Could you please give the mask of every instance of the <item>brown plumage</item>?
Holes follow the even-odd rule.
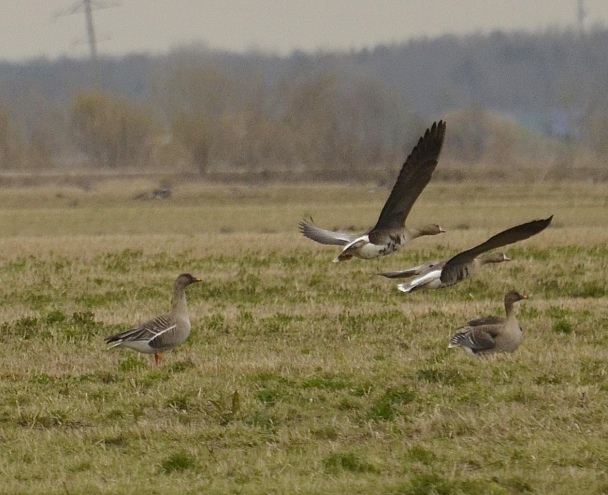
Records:
[[[345,246],[338,257],[334,259],[335,262],[348,260],[355,256],[364,259],[371,259],[390,254],[397,250],[413,239],[425,235],[435,235],[445,231],[439,226],[434,224],[418,229],[405,228],[405,222],[414,203],[429,182],[438,162],[445,135],[446,125],[442,120],[433,124],[420,139],[403,165],[398,177],[374,227],[364,234],[355,235],[321,229],[310,221],[302,220],[299,225],[301,233],[306,237],[322,244]]]
[[[162,352],[179,346],[186,340],[190,333],[191,328],[186,301],[185,288],[192,283],[201,282],[200,278],[194,277],[187,272],[178,276],[174,283],[171,312],[154,318],[136,327],[106,338],[104,342],[111,344],[109,348],[118,347],[126,347],[144,353],[154,353],[156,365],[160,365],[162,360]]]
[[[515,302],[529,298],[515,291],[506,293],[504,301],[506,317],[488,316],[469,321],[465,326],[461,328],[462,332],[455,334],[450,340],[449,348],[461,347],[473,355],[506,352],[514,352],[519,346],[523,338],[522,330],[516,318],[513,306]]]

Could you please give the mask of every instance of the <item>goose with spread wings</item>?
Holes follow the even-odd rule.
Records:
[[[504,253],[494,253],[484,256],[480,256],[488,251],[526,239],[539,233],[548,227],[552,220],[553,215],[546,219],[533,221],[510,228],[495,235],[483,243],[468,250],[462,252],[447,260],[425,264],[404,271],[384,272],[378,274],[390,278],[405,278],[415,276],[411,281],[397,285],[398,289],[407,293],[425,289],[434,289],[454,285],[470,277],[481,267],[487,264],[511,261]]]
[[[401,168],[399,175],[374,227],[365,233],[357,235],[327,230],[317,227],[312,221],[302,220],[299,225],[300,232],[308,238],[322,244],[344,246],[342,252],[335,258],[334,262],[349,260],[354,257],[365,259],[373,259],[393,253],[415,238],[426,235],[435,235],[445,231],[438,225],[434,224],[417,229],[405,227],[405,221],[415,201],[429,182],[438,162],[445,135],[446,125],[442,120],[434,123],[419,140]]]

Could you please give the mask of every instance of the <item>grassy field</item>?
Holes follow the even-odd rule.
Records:
[[[297,232],[297,220],[310,214],[321,227],[363,229],[373,224],[389,191],[372,187],[324,185],[255,187],[177,183],[172,200],[135,202],[131,197],[155,186],[144,181],[99,183],[89,190],[57,186],[0,190],[0,390],[0,494],[403,494],[608,494],[608,190],[606,184],[468,185],[431,184],[415,206],[408,224],[440,223],[449,233],[416,241],[400,252],[380,260],[330,263],[338,250],[306,240]],[[396,290],[395,282],[372,275],[376,270],[393,270],[444,257],[481,242],[502,229],[552,214],[556,217],[547,232],[505,250],[514,262],[485,268],[476,278],[449,289],[405,295]],[[193,331],[185,345],[165,355],[164,366],[156,368],[151,358],[128,350],[106,350],[102,338],[168,309],[172,281],[184,270],[202,278],[204,283],[188,287],[188,298]],[[459,349],[447,350],[449,336],[471,317],[503,313],[502,296],[511,288],[531,296],[516,307],[526,338],[517,353],[473,360]]]

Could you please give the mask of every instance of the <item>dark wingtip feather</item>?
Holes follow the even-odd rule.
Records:
[[[300,232],[302,235],[306,235],[306,230],[309,225],[314,224],[312,217],[308,219],[304,218],[298,223],[298,227]]]
[[[424,149],[433,146],[437,146],[438,142],[441,149],[444,140],[446,129],[446,125],[444,121],[441,120],[433,123],[424,133],[419,139],[416,145],[412,150],[408,158],[415,156]],[[434,137],[433,141],[430,137]]]
[[[424,141],[428,141],[431,135],[435,137],[435,146],[438,141],[442,146],[446,131],[446,124],[442,119],[433,123],[430,128],[427,128],[423,136],[419,138],[417,145],[414,149],[411,154],[414,154],[416,151],[416,147],[420,149]]]
[[[536,234],[547,228],[550,224],[553,218],[553,214],[551,216],[545,219],[538,220],[530,222],[528,224],[533,232]]]

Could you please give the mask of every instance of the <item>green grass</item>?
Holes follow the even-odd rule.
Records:
[[[189,184],[175,186],[173,200],[135,203],[131,198],[143,185],[118,184],[96,186],[90,191],[45,188],[0,190],[0,430],[0,492],[10,494],[197,493],[214,494],[453,494],[602,493],[608,491],[608,380],[608,234],[608,210],[604,185],[548,185],[508,186],[431,184],[412,212],[412,225],[436,220],[449,232],[443,236],[417,240],[402,251],[379,261],[330,263],[338,249],[315,244],[298,235],[297,221],[310,213],[320,226],[362,229],[373,223],[388,191],[363,187],[309,186],[236,187]],[[555,213],[554,225],[538,236],[505,250],[514,262],[484,268],[475,278],[449,289],[405,295],[396,290],[396,282],[372,275],[377,271],[399,269],[449,255],[480,242],[506,227]],[[187,289],[193,332],[185,345],[165,355],[163,367],[154,367],[152,358],[124,349],[105,350],[103,338],[168,309],[171,283],[184,270],[204,279]],[[526,337],[517,353],[477,360],[447,346],[449,336],[471,317],[502,313],[502,295],[512,288],[531,296],[516,308]]]

